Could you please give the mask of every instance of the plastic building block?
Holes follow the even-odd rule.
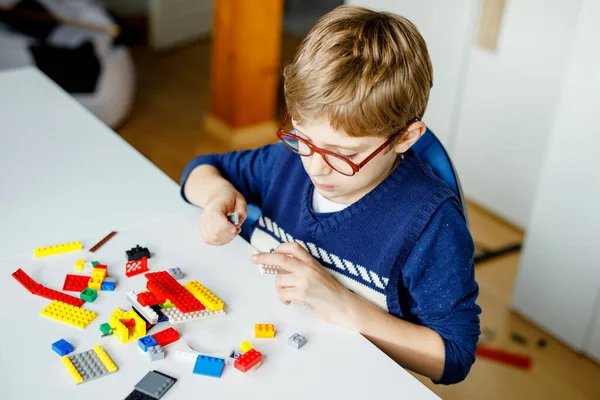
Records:
[[[531,368],[532,363],[532,359],[528,356],[515,353],[506,352],[505,350],[491,348],[483,345],[478,345],[476,351],[476,357],[488,358],[508,365],[527,370]]]
[[[292,347],[298,350],[302,347],[307,343],[307,339],[303,336],[297,333],[295,333],[290,337],[288,339],[288,344]]]
[[[239,223],[239,216],[237,212],[234,213],[229,215],[228,214],[227,218],[232,224],[237,226]]]
[[[106,276],[107,275],[107,271],[106,268],[100,268],[97,266],[93,269],[92,273],[92,277],[96,278],[101,279],[103,280]]]
[[[116,282],[116,278],[109,278],[107,277],[102,281],[101,288],[102,291],[114,291]]]
[[[155,398],[139,391],[135,389],[124,399],[127,400],[156,400]]]
[[[152,346],[148,348],[148,355],[151,361],[155,361],[160,360],[165,358],[165,355],[162,346],[158,345],[154,346]]]
[[[109,323],[113,331],[113,335],[123,344],[140,338],[146,335],[146,322],[136,314],[135,310],[124,312],[117,307],[109,319]],[[132,327],[127,327],[122,321],[129,322],[132,318],[136,324]]]
[[[62,244],[45,247],[39,248],[34,249],[34,256],[37,258],[69,252],[74,251],[82,250],[82,245],[80,241],[75,241],[77,242],[73,242]]]
[[[258,366],[262,361],[262,354],[254,349],[250,349],[249,351],[245,353],[234,362],[234,367],[244,373]]]
[[[124,319],[123,319],[120,321],[124,324],[123,325],[129,328],[134,328],[136,325],[136,321],[132,318],[128,319],[130,320]]]
[[[224,310],[216,311],[205,310],[201,311],[196,311],[187,313],[183,313],[176,307],[172,307],[170,308],[166,308],[161,310],[164,315],[168,318],[170,324],[173,325],[192,321],[226,314]]]
[[[73,351],[73,347],[70,343],[63,339],[60,339],[60,340],[52,344],[52,348],[55,352],[61,356],[65,356]]]
[[[255,338],[274,338],[275,336],[275,329],[273,324],[255,324]]]
[[[157,323],[166,322],[168,322],[168,317],[167,317],[163,314],[161,309],[159,306],[155,305],[156,306],[150,306],[150,307],[158,316],[158,318]]]
[[[179,333],[171,327],[160,332],[153,334],[152,336],[158,345],[165,346],[179,340]]]
[[[42,285],[35,281],[21,269],[19,269],[11,274],[13,277],[32,294],[37,294],[37,292]]]
[[[220,378],[224,367],[225,363],[224,359],[220,358],[211,357],[203,355],[198,355],[193,369],[193,373],[196,374],[203,375]]]
[[[142,306],[137,300],[137,296],[134,291],[129,290],[126,294],[127,299],[132,305],[135,310],[141,314],[143,318],[145,318],[148,322],[152,324],[156,324],[159,319],[159,315],[153,309],[148,306]]]
[[[170,268],[169,267],[168,272],[174,279],[179,280],[183,279],[183,273],[179,267],[174,267],[176,268]]]
[[[101,346],[95,346],[92,350],[68,356],[62,356],[61,361],[73,379],[77,384],[86,381],[109,374],[116,371],[117,367]]]
[[[127,251],[126,252],[127,261],[131,262],[132,261],[138,260],[144,257],[149,258],[151,258],[151,254],[147,248],[141,247],[139,245],[135,245],[137,246]]]
[[[97,261],[96,264],[92,267],[95,268],[102,269],[106,271],[107,271],[107,265],[98,263]]]
[[[243,353],[240,352],[233,349],[229,356],[229,358],[230,362],[234,362],[236,360],[240,357],[241,357]]]
[[[88,287],[88,283],[90,276],[77,275],[71,274],[66,274],[65,279],[62,290],[65,291],[70,291],[81,292]]]
[[[149,347],[156,346],[157,344],[156,340],[151,336],[146,336],[139,339],[138,340],[138,346],[145,352],[147,352]]]
[[[74,265],[74,269],[79,271],[83,271],[85,268],[85,260],[83,259],[79,259]]]
[[[163,301],[158,299],[150,292],[142,292],[137,295],[137,301],[143,306],[148,306],[157,305],[163,302]]]
[[[164,374],[157,371],[150,371],[144,377],[141,381],[136,384],[135,389],[152,397],[155,399],[159,399],[176,383],[177,379]]]
[[[253,347],[249,341],[245,341],[240,344],[240,351],[243,353],[249,352],[248,351],[253,349]]]
[[[104,323],[100,325],[100,328],[99,328],[103,335],[111,335],[112,333],[112,328],[111,328],[109,323]]]
[[[102,246],[109,240],[118,233],[115,231],[113,231],[110,233],[99,242],[90,249],[89,252],[93,253],[99,249]]]
[[[166,299],[165,303],[161,304],[159,304],[159,306],[161,309],[174,307],[173,303],[170,300]]]
[[[60,301],[54,300],[47,306],[41,310],[40,315],[77,327],[83,329],[92,321],[97,317],[97,313],[74,306]]]
[[[41,284],[36,293],[39,296],[46,298],[50,300],[57,300],[63,303],[69,304],[76,307],[80,307],[86,302],[80,299],[57,291],[46,287]]]
[[[87,288],[85,288],[80,294],[80,298],[85,301],[89,303],[93,302],[97,297],[97,291],[93,289]]]
[[[224,302],[197,281],[188,281],[184,287],[198,300],[207,308],[212,311],[218,311],[224,309]]]
[[[279,266],[267,265],[259,265],[259,269],[262,275],[263,274],[272,275],[276,275],[280,273],[281,270]]]
[[[147,262],[147,258],[145,257],[139,258],[141,259],[131,261],[126,263],[125,271],[126,277],[131,277],[148,271]]]
[[[160,271],[158,272],[148,273],[145,275],[148,280],[147,288],[156,296],[160,298],[162,296],[170,300],[180,311],[185,313],[195,311],[201,311],[205,309],[204,305],[199,301],[180,284],[170,275],[165,271]]]
[[[101,290],[101,286],[103,279],[92,276],[88,281],[88,287],[90,288],[98,291]]]
[[[95,266],[100,264],[99,261],[91,261],[90,264],[93,269]]]

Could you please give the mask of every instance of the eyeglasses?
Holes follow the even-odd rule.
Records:
[[[301,156],[310,156],[315,153],[320,154],[328,165],[334,170],[346,176],[353,176],[363,167],[386,147],[399,137],[402,133],[406,131],[410,125],[421,120],[418,118],[413,119],[403,128],[391,136],[380,146],[361,162],[357,164],[342,155],[326,150],[320,148],[303,138],[290,132],[283,131],[289,117],[287,111],[278,130],[277,135],[287,148],[293,152]]]

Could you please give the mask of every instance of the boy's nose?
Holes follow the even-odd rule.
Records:
[[[321,155],[317,153],[313,153],[310,157],[309,166],[309,174],[312,176],[325,175],[329,175],[332,171],[331,167],[329,166]]]

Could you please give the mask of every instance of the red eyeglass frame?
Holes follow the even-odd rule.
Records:
[[[386,141],[361,162],[358,164],[343,156],[333,152],[319,148],[305,139],[290,132],[284,131],[284,128],[290,115],[286,112],[277,132],[277,136],[283,142],[285,146],[293,152],[302,156],[309,156],[315,153],[321,155],[326,163],[335,171],[346,176],[353,176],[387,146],[395,140],[400,135],[407,130],[409,126],[416,122],[420,121],[420,118],[416,118],[412,120],[403,128],[389,137]],[[311,153],[306,155],[302,155],[298,153],[287,144],[285,140],[281,138],[285,136],[291,137],[304,143],[311,151]],[[347,163],[352,168],[353,172],[352,174],[345,174],[334,167],[329,163],[324,155],[327,155],[335,157]]]

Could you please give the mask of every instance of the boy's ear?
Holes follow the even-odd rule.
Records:
[[[425,123],[421,121],[417,121],[409,125],[408,129],[401,138],[394,146],[393,151],[397,153],[404,153],[425,133],[426,129]]]

